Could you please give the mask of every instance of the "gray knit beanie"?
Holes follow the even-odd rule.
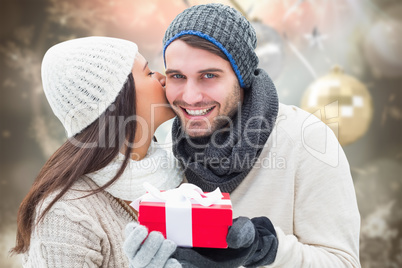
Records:
[[[43,88],[48,101],[54,113],[62,123],[69,138],[80,132],[96,120],[113,103],[125,84],[132,70],[138,50],[136,43],[125,40],[107,37],[87,37],[70,40],[60,43],[50,48],[46,53],[42,62],[42,78]]]
[[[213,4],[199,5],[188,8],[178,15],[171,23],[165,33],[163,41],[164,46],[163,55],[165,58],[165,51],[168,45],[179,37],[185,35],[195,35],[203,38],[215,44],[228,58],[242,88],[247,88],[251,85],[253,74],[258,65],[258,57],[254,51],[257,41],[255,30],[243,15],[235,9],[225,5],[215,3]]]

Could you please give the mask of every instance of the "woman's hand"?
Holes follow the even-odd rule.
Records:
[[[125,232],[126,238],[123,247],[125,253],[129,260],[130,268],[144,267],[151,268],[180,268],[182,267],[177,260],[170,257],[176,249],[176,244],[169,240],[165,239],[163,235],[159,232],[154,231],[149,233],[146,227],[133,222],[126,225]]]

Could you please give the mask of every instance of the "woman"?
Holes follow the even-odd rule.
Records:
[[[147,181],[160,189],[169,189],[180,185],[181,178],[172,156],[157,146],[153,139],[155,129],[165,121],[175,116],[165,97],[164,91],[165,77],[159,73],[150,71],[146,60],[138,51],[136,44],[125,40],[105,37],[86,37],[63,42],[49,49],[42,62],[42,77],[44,92],[54,113],[61,121],[67,133],[68,139],[46,162],[21,205],[18,214],[17,243],[11,252],[23,254],[23,264],[27,267],[129,267],[128,260],[123,251],[124,229],[128,223],[136,220],[136,213],[126,204],[144,193],[142,182]],[[147,232],[138,237],[137,245],[131,245],[131,256],[137,258],[142,266],[180,267],[177,261],[169,257],[176,247],[173,242],[166,240],[158,233],[153,232],[145,239]]]

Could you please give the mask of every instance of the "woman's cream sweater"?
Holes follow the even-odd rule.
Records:
[[[39,268],[54,267],[60,268],[93,267],[109,267],[122,268],[129,267],[128,260],[123,251],[125,225],[134,219],[112,195],[104,191],[82,199],[76,199],[88,193],[76,190],[91,190],[99,188],[92,180],[84,176],[76,182],[72,188],[62,198],[56,202],[45,216],[43,221],[34,230],[31,237],[31,244],[29,250],[23,257],[23,266]],[[51,201],[52,196],[44,200],[43,206],[37,209],[37,213]]]

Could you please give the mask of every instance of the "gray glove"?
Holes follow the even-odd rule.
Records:
[[[249,247],[253,242],[255,238],[255,229],[253,223],[248,218],[244,217],[239,217],[235,219],[234,219],[233,223],[228,232],[228,234],[226,240],[229,248],[238,249],[238,248]]]
[[[275,259],[278,245],[278,241],[276,237],[276,233],[270,220],[265,217],[254,218],[251,220],[245,217],[234,218],[233,224],[230,228],[227,237],[228,249],[197,248],[184,248],[178,247],[172,256],[181,263],[184,268],[200,268],[204,267],[213,268],[230,268],[242,266],[249,267],[256,267],[271,264]]]
[[[170,257],[176,248],[176,244],[169,240],[165,239],[161,233],[154,231],[149,233],[146,227],[133,222],[126,225],[125,232],[126,238],[123,247],[125,253],[129,260],[130,268],[138,268],[142,267],[153,268],[182,268],[181,264],[176,260]]]

